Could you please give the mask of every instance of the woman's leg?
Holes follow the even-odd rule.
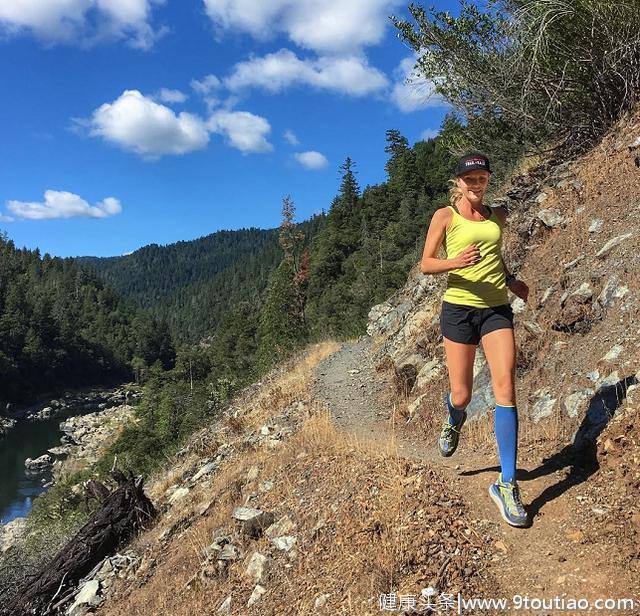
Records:
[[[469,403],[472,395],[473,379],[473,368],[477,344],[468,344],[455,342],[443,336],[445,352],[450,384],[451,400],[453,406],[459,409],[464,409]]]
[[[447,457],[453,455],[457,448],[461,430],[467,416],[465,409],[471,398],[473,375],[473,366],[477,344],[455,342],[443,336],[450,383],[450,394],[448,394],[446,403],[448,414],[447,418],[444,422],[438,440],[438,447],[441,455]]]
[[[482,336],[481,340],[482,348],[490,369],[494,396],[497,404],[507,406],[516,406],[515,383],[515,374],[516,352],[514,334],[513,329],[506,327],[494,330]]]
[[[494,419],[494,425],[502,473],[502,480],[506,482],[515,480],[518,432],[518,418],[516,405],[515,384],[515,365],[516,353],[513,329],[507,327],[494,330],[484,335],[481,340],[485,356],[489,365],[496,404]]]

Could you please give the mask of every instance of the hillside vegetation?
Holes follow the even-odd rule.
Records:
[[[414,22],[396,22],[402,37],[420,54],[419,68],[453,107],[437,139],[411,145],[396,130],[388,133],[387,183],[360,189],[353,160],[346,159],[337,196],[312,238],[294,224],[294,204],[285,198],[278,242],[281,251],[257,307],[250,297],[239,298],[214,331],[179,349],[174,369],[144,368],[145,394],[136,421],[106,453],[94,472],[101,478],[113,462],[150,478],[150,495],[161,511],[158,521],[95,575],[99,615],[224,613],[248,615],[299,613],[379,614],[381,594],[408,593],[417,596],[426,588],[450,595],[615,598],[640,596],[638,499],[640,447],[636,434],[640,364],[637,212],[640,203],[639,14],[636,2],[614,5],[597,0],[503,1],[482,10],[464,1],[460,17],[411,5]],[[518,474],[534,525],[525,530],[505,526],[485,492],[498,467],[490,416],[492,406],[490,377],[481,352],[476,363],[472,417],[458,457],[447,463],[433,453],[447,380],[437,316],[445,278],[420,275],[417,264],[431,215],[445,200],[453,156],[470,147],[483,149],[496,161],[495,194],[510,213],[504,248],[508,266],[532,288],[529,303],[513,301],[516,316],[518,405],[522,418]],[[341,354],[347,337],[371,335],[371,368],[358,355]],[[331,404],[322,403],[313,382],[323,383]],[[395,611],[414,615],[417,606],[404,604]]]
[[[148,365],[158,362],[163,369],[173,366],[174,353],[169,332],[160,324],[148,319],[132,304],[121,299],[99,279],[69,261],[40,254],[38,250],[18,249],[6,235],[0,235],[0,411],[4,410],[6,403],[30,401],[37,394],[56,391],[62,388],[112,383],[132,379],[134,357]]]

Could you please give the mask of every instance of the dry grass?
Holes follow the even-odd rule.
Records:
[[[208,484],[205,497],[216,503],[205,517],[196,517],[195,522],[164,549],[154,549],[151,539],[147,543],[157,561],[155,572],[143,587],[124,591],[98,614],[171,614],[177,616],[214,612],[227,596],[232,596],[232,614],[260,615],[335,613],[356,616],[380,613],[377,604],[380,593],[395,591],[417,594],[435,576],[441,564],[438,537],[433,544],[434,557],[429,558],[429,541],[423,533],[430,514],[434,527],[440,511],[436,504],[445,488],[435,480],[424,487],[419,465],[410,465],[392,453],[396,449],[391,441],[383,451],[339,433],[328,414],[320,411],[305,421],[301,430],[279,449],[241,456]],[[279,552],[265,535],[255,540],[235,534],[233,543],[241,548],[241,558],[222,573],[203,557],[203,549],[211,543],[214,532],[221,529],[232,535],[235,531],[231,514],[234,507],[244,503],[252,495],[249,504],[274,513],[277,519],[287,514],[295,523],[296,547],[289,553]],[[262,583],[268,592],[254,608],[245,605],[255,585],[244,572],[254,550],[269,556],[272,565]],[[323,593],[330,594],[325,609],[314,610],[315,599]],[[273,482],[272,490],[261,492],[258,486],[265,478]],[[260,472],[255,480],[246,479],[250,466],[257,466]]]
[[[359,616],[379,613],[378,601],[381,593],[400,592],[415,594],[436,578],[446,556],[459,548],[439,581],[453,591],[470,590],[477,580],[460,572],[470,565],[469,539],[474,533],[461,518],[464,504],[450,494],[447,484],[431,470],[399,458],[394,437],[381,444],[362,441],[338,430],[321,404],[310,400],[298,429],[275,450],[263,446],[247,452],[236,446],[235,453],[214,476],[200,483],[165,513],[158,526],[140,537],[133,545],[135,551],[146,555],[140,572],[134,581],[116,581],[115,595],[97,612],[103,616],[168,614],[179,616],[214,613],[228,595],[232,597],[232,614],[264,615],[332,613]],[[244,413],[249,431],[296,400],[308,399],[314,368],[336,345],[317,346],[255,392]],[[240,533],[232,516],[233,509],[243,504],[274,513],[276,521],[286,515],[295,523],[296,544],[290,552],[278,551],[266,535],[254,540]],[[240,551],[240,558],[223,571],[203,553],[217,531],[229,534]],[[268,591],[254,607],[245,607],[256,583],[244,573],[248,562],[255,550],[269,557],[270,565],[261,583]],[[152,487],[157,498],[191,467],[196,466],[197,458],[191,454]],[[317,597],[327,593],[326,607],[314,608]],[[447,499],[447,507],[438,504]],[[268,490],[265,481],[273,483]]]

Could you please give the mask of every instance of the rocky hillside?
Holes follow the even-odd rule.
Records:
[[[587,155],[573,161],[536,161],[515,178],[501,200],[510,213],[504,253],[507,263],[531,289],[528,303],[515,300],[517,352],[517,399],[521,419],[518,476],[533,524],[525,530],[506,526],[486,492],[499,469],[492,426],[490,377],[479,347],[471,417],[455,457],[444,460],[437,455],[435,440],[448,384],[437,320],[445,278],[421,275],[416,265],[405,287],[371,312],[367,338],[346,345],[327,343],[306,349],[238,396],[216,424],[200,432],[149,485],[149,495],[161,512],[158,521],[122,552],[103,562],[86,578],[70,614],[133,615],[222,613],[247,615],[316,614],[379,614],[381,609],[406,615],[454,609],[454,600],[522,595],[536,600],[524,613],[563,614],[542,600],[582,598],[584,613],[611,613],[593,607],[598,599],[635,599],[635,606],[618,604],[616,614],[640,614],[640,511],[640,439],[638,435],[640,356],[638,273],[640,263],[640,116],[625,121]],[[497,607],[475,605],[462,613],[495,614]]]
[[[590,153],[574,161],[544,161],[516,177],[497,203],[509,210],[509,226],[503,251],[507,265],[531,288],[528,303],[511,295],[516,320],[517,366],[517,393],[519,413],[530,423],[524,432],[572,442],[593,440],[603,429],[612,414],[632,396],[639,378],[640,338],[637,327],[640,304],[637,274],[640,267],[640,119],[636,117],[621,124]],[[416,265],[405,287],[386,302],[371,309],[368,333],[379,340],[378,363],[392,365],[407,402],[406,418],[428,418],[425,408],[439,408],[448,383],[438,319],[446,277],[424,276]],[[474,369],[474,394],[468,411],[477,419],[490,410],[493,403],[488,367],[479,346]]]

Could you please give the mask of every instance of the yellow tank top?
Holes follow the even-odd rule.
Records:
[[[492,210],[491,217],[484,221],[471,221],[460,215],[453,206],[446,206],[453,211],[452,219],[447,227],[445,237],[445,248],[448,258],[454,258],[471,244],[476,244],[480,252],[480,260],[474,265],[449,271],[446,291],[443,296],[443,300],[451,303],[483,308],[509,303],[503,264],[501,259],[502,233],[501,222]]]

